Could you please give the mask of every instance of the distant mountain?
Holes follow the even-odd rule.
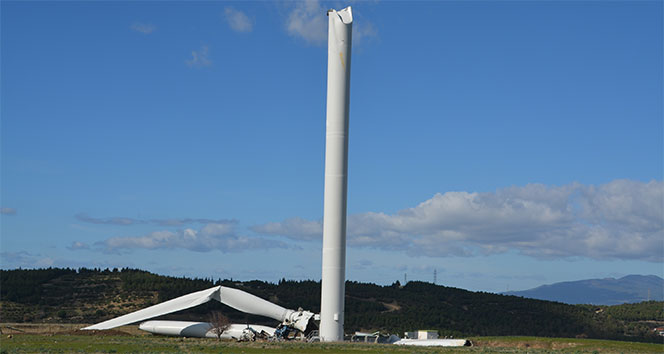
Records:
[[[511,291],[503,294],[536,299],[561,302],[571,304],[617,305],[617,304],[642,302],[647,300],[664,301],[664,279],[654,275],[629,275],[618,279],[612,278],[583,280],[557,283],[522,291]]]

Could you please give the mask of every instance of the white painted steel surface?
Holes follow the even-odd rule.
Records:
[[[213,326],[207,322],[175,321],[152,320],[144,322],[139,325],[139,329],[155,334],[175,336],[207,338],[217,338],[216,334],[213,330]],[[257,332],[264,331],[272,337],[277,329],[267,326],[251,324],[231,324],[221,335],[220,339],[237,339],[241,338],[244,332],[248,327]]]
[[[212,325],[207,322],[175,321],[166,321],[153,320],[144,322],[139,325],[139,329],[156,334],[172,336],[202,337],[208,337],[212,338],[216,337],[212,330]]]
[[[306,329],[309,319],[315,315],[307,311],[296,311],[284,308],[253,295],[237,289],[220,286],[192,293],[131,313],[84,328],[84,330],[100,330],[109,329],[145,320],[200,305],[212,300],[218,301],[243,312],[272,318],[281,322],[292,326],[302,331]]]
[[[237,289],[222,287],[222,290],[219,292],[220,298],[217,300],[240,311],[251,314],[263,316],[275,319],[281,322],[289,318],[294,311],[285,308],[265,300],[253,295]]]
[[[345,277],[347,187],[349,103],[352,24],[353,20],[351,6],[339,11],[328,10],[328,66],[325,170],[322,271],[320,341],[343,341]]]
[[[217,286],[212,288],[196,292],[179,297],[153,306],[137,311],[87,327],[82,330],[102,330],[109,329],[137,322],[167,314],[200,305],[218,297],[218,293],[221,287]]]
[[[402,339],[394,343],[396,345],[422,346],[433,346],[456,347],[460,347],[470,345],[467,339]]]

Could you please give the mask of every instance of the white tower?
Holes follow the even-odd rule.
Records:
[[[322,272],[320,337],[322,341],[342,341],[344,334],[343,326],[344,320],[346,232],[348,143],[349,101],[352,23],[352,9],[348,7],[340,11],[328,10],[328,59],[327,104],[324,204]]]

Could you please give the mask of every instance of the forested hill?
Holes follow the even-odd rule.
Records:
[[[405,331],[421,329],[437,329],[442,336],[530,335],[556,337],[583,337],[662,342],[662,338],[655,335],[651,328],[664,325],[664,302],[653,301],[627,305],[603,306],[574,305],[480,292],[474,292],[422,282],[410,282],[403,286],[397,282],[389,287],[348,281],[346,285],[346,332],[380,330],[386,332],[401,334]],[[5,322],[56,322],[95,323],[137,310],[181,295],[219,285],[238,288],[288,308],[295,309],[299,307],[315,312],[320,310],[320,282],[281,280],[278,284],[259,281],[240,282],[231,280],[196,279],[161,276],[136,269],[68,269],[50,268],[31,270],[0,270],[0,321]],[[275,324],[274,320],[243,314],[215,301],[193,309],[165,316],[172,319],[205,320],[211,311],[218,310],[230,317],[233,322]]]

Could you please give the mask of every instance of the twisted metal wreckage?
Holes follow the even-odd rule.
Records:
[[[283,340],[312,338],[317,332],[317,327],[313,320],[316,316],[314,313],[300,309],[296,310],[287,309],[241,290],[221,286],[217,286],[212,288],[192,293],[134,312],[84,328],[82,330],[105,330],[146,320],[190,308],[215,300],[245,313],[272,318],[281,322],[276,328],[262,325],[246,324],[232,324],[221,333],[220,339],[253,340],[260,338]],[[206,322],[152,320],[143,322],[139,325],[140,329],[156,334],[192,337],[209,337],[218,338],[214,324]]]
[[[284,340],[319,341],[317,321],[320,319],[318,315],[300,308],[296,310],[287,309],[241,290],[222,286],[217,286],[212,288],[192,293],[134,312],[84,328],[82,330],[105,330],[143,321],[139,326],[139,329],[156,334],[189,337],[232,339],[240,341],[271,340],[279,341]],[[178,321],[166,320],[148,320],[153,318],[194,307],[209,302],[215,300],[245,313],[272,318],[281,322],[276,328],[268,326],[253,324],[231,324],[220,333],[214,323],[206,322]],[[433,346],[467,346],[471,343],[464,339],[431,339],[427,340],[409,339],[402,339],[394,335],[388,336],[380,336],[375,332],[375,342],[392,343],[398,345]]]

